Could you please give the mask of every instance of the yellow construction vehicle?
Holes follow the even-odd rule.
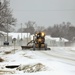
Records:
[[[43,49],[47,50],[47,44],[45,44],[45,33],[43,32],[38,32],[34,35],[33,42],[33,50],[37,49],[38,47],[39,50],[43,48]]]
[[[43,49],[46,50],[51,48],[47,48],[47,44],[45,42],[45,33],[43,32],[38,32],[34,34],[33,39],[34,40],[32,40],[29,42],[28,42],[27,46],[21,46],[23,50],[24,49],[33,48],[33,50],[39,50]],[[33,43],[33,45],[31,46],[28,44]]]

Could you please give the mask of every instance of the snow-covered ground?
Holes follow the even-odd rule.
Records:
[[[51,47],[51,50],[43,51],[45,50],[37,51],[39,50],[34,51],[30,50],[23,50],[19,47],[14,47],[16,48],[15,51],[13,46],[11,47],[0,47],[0,59],[4,59],[2,60],[4,61],[0,62],[0,75],[9,75],[13,74],[14,75],[75,75],[75,47]],[[18,67],[14,68],[6,68],[6,66],[12,66],[14,65],[18,65]]]

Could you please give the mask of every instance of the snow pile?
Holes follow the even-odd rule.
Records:
[[[58,42],[62,41],[63,42],[68,42],[68,40],[64,38],[56,37],[51,37],[50,35],[46,35],[45,38],[46,40],[50,40]]]
[[[0,62],[3,62],[4,60],[4,59],[0,57]]]
[[[15,68],[11,68],[12,65],[10,65],[10,68],[6,68],[5,66],[7,65],[0,65],[0,75],[2,74],[5,75],[3,74],[7,75],[12,74],[17,74],[30,73],[42,72],[47,70],[45,65],[44,65],[41,63],[37,63],[35,64],[26,64],[28,65],[21,64],[19,67]],[[8,66],[9,66],[9,65],[8,64]]]
[[[3,53],[8,54],[12,53],[10,52],[12,51],[6,51]]]
[[[42,71],[46,70],[45,65],[44,65],[40,63],[36,63],[38,64],[30,65],[31,64],[27,65],[20,65],[17,69],[17,70],[22,71],[25,73],[27,73],[25,72],[30,73],[35,72]]]
[[[9,74],[15,74],[15,70],[9,69],[6,68],[5,65],[0,65],[0,75]]]
[[[0,32],[1,34],[6,35],[8,33],[1,31]]]
[[[15,71],[7,69],[2,70],[4,69],[0,69],[0,75],[9,74],[14,74],[15,72]]]

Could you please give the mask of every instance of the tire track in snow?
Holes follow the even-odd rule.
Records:
[[[68,58],[66,57],[53,54],[50,54],[53,52],[47,51],[33,51],[33,52],[35,55],[40,57],[40,59],[45,59],[53,61],[57,61],[68,64],[73,65],[75,65],[75,59]]]
[[[56,59],[56,58],[61,60],[58,60],[68,64],[75,65],[75,59],[70,58],[68,57],[56,55],[50,53],[46,51],[42,51],[41,53],[46,54],[48,56],[52,57]],[[68,62],[67,63],[67,61],[68,61]]]

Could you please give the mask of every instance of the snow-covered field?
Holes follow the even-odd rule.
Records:
[[[14,48],[15,47],[0,47],[0,75],[12,75],[10,74],[17,75],[75,75],[75,47],[51,47],[51,50],[43,51],[45,50],[37,51],[39,50],[34,51],[30,50],[23,50],[19,47],[16,47],[15,51]],[[15,66],[14,65],[19,67],[11,68],[6,68],[6,66]]]

